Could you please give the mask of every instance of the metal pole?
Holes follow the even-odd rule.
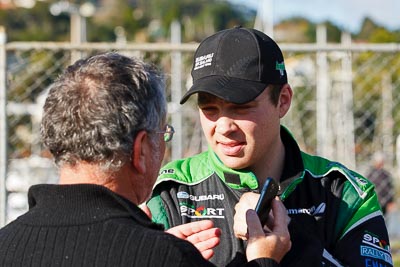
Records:
[[[394,181],[397,186],[400,182],[399,177],[400,179],[400,135],[397,135],[395,142],[396,142],[395,147],[395,163],[396,161],[395,170],[395,175],[396,179]]]
[[[317,86],[316,91],[317,107],[317,112],[316,116],[317,120],[316,124],[317,126],[316,133],[317,131],[317,153],[325,157],[332,158],[331,150],[328,142],[332,139],[330,135],[331,131],[329,131],[328,122],[328,94],[329,90],[328,86],[328,73],[327,52],[317,52]],[[317,25],[317,45],[322,46],[327,43],[327,38],[326,27],[323,25]]]
[[[6,40],[6,35],[4,27],[0,26],[0,227],[4,226],[6,222],[6,186],[5,186],[7,170],[7,119],[6,106],[7,102],[6,87],[6,50],[5,46]]]
[[[339,152],[339,156],[338,160],[342,159],[347,166],[353,169],[356,169],[355,145],[354,126],[353,108],[354,106],[353,99],[352,76],[352,56],[350,51],[344,54],[342,61],[342,87],[343,89],[342,94],[343,104],[342,108],[343,112],[342,123],[343,126],[340,138],[341,139],[338,143],[343,144]],[[342,34],[341,41],[343,45],[351,45],[351,35],[347,32]]]
[[[385,154],[387,158],[387,162],[390,163],[390,166],[393,166],[393,156],[394,154],[393,145],[395,141],[393,140],[394,124],[394,119],[392,115],[393,105],[394,107],[393,100],[393,88],[391,80],[391,76],[386,73],[382,77],[382,84],[381,89],[382,87],[381,95],[382,93],[381,108],[382,133],[381,131],[382,137],[382,149]]]
[[[273,0],[262,0],[259,2],[259,6],[257,10],[257,14],[256,16],[254,28],[264,32],[266,34],[273,38],[274,29],[273,28]]]
[[[180,111],[180,107],[179,103],[182,96],[182,87],[181,83],[182,79],[182,56],[180,51],[175,51],[171,53],[171,103],[170,107],[171,117],[171,121],[176,131],[172,144],[171,151],[171,159],[173,160],[181,158],[183,155],[182,145],[183,147],[182,138],[183,129],[182,124],[182,115]],[[181,44],[181,26],[179,22],[173,21],[171,25],[171,43],[176,44]]]
[[[82,38],[86,38],[81,36],[87,31],[82,29],[85,27],[85,18],[84,18],[80,15],[79,10],[75,10],[75,11],[70,12],[70,33],[71,43],[75,45],[78,45],[82,43]],[[81,52],[76,50],[72,50],[71,57],[71,64],[83,57]]]

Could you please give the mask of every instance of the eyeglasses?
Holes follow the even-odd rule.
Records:
[[[164,141],[167,142],[171,141],[175,132],[174,127],[168,124],[167,124],[164,131],[159,131],[155,133],[162,134],[164,135]]]

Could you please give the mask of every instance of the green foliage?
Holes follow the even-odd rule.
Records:
[[[316,34],[317,24],[312,22],[307,19],[303,17],[298,17],[296,16],[282,21],[278,26],[282,31],[286,31],[291,33],[292,38],[288,41],[294,42],[304,43],[312,43],[316,42]],[[322,23],[326,26],[328,42],[335,43],[340,42],[342,30],[331,22],[330,21],[326,21]]]
[[[360,32],[353,37],[356,39],[374,43],[400,42],[400,31],[395,31],[391,32],[383,27],[377,24],[371,19],[367,17],[368,18],[365,18],[362,24]]]
[[[8,41],[46,41],[50,40],[54,41],[67,40],[69,37],[69,18],[66,16],[55,17],[50,14],[49,9],[49,4],[44,2],[38,2],[33,9],[27,9],[21,8],[10,11],[11,10],[0,10],[0,25],[2,25],[6,28]]]
[[[394,34],[383,28],[377,28],[371,32],[369,39],[370,42],[375,43],[383,43],[396,42],[400,42],[400,39]]]
[[[93,17],[87,18],[87,41],[92,42],[108,42],[116,40],[116,27],[123,28],[128,41],[166,41],[169,37],[171,23],[176,20],[181,22],[183,41],[199,41],[213,32],[238,25],[253,27],[257,10],[252,10],[242,5],[235,5],[225,0],[137,0],[133,1],[119,0],[107,2],[107,7],[99,7]],[[70,18],[68,14],[63,13],[58,16],[52,16],[49,11],[50,4],[57,1],[37,1],[33,9],[20,8],[12,10],[0,10],[0,24],[6,28],[8,41],[68,41],[70,32]],[[371,42],[400,42],[400,31],[390,31],[378,25],[371,18],[365,18],[359,33],[353,33],[353,39]],[[316,24],[304,18],[294,17],[281,22],[278,26],[282,25],[292,33],[298,32],[291,36],[294,42],[315,42],[315,36]],[[340,42],[341,33],[342,29],[329,21],[326,21],[328,42]],[[81,4],[84,0],[71,0],[70,3]],[[92,4],[100,2],[92,0]]]
[[[251,27],[255,16],[255,12],[251,12],[241,6],[235,6],[226,1],[204,0],[171,0],[167,1],[161,0],[139,0],[135,1],[115,0],[105,8],[99,8],[93,17],[86,18],[87,30],[87,41],[92,42],[104,42],[115,41],[116,37],[115,31],[117,27],[124,28],[127,41],[155,41],[168,39],[170,26],[173,21],[180,21],[182,25],[183,37],[188,41],[200,40],[214,31],[229,28],[235,25],[242,25]],[[51,15],[49,11],[51,2],[37,1],[33,9],[20,8],[12,10],[0,10],[0,25],[6,26],[8,41],[68,41],[70,37],[70,19],[69,14],[62,13],[58,16]],[[81,0],[71,1],[75,4],[82,4]]]
[[[135,18],[134,14],[135,8],[131,5],[129,5],[128,1],[122,0],[115,0],[113,5],[106,16],[98,17],[94,16],[94,23],[91,25],[96,33],[98,27],[107,32],[104,36],[108,36],[108,38],[101,39],[101,41],[114,41],[116,37],[115,36],[115,31],[116,27],[122,27],[125,31],[126,36],[128,40],[134,40],[136,33],[147,26],[149,21],[146,17],[141,17]]]
[[[169,32],[170,25],[174,21],[180,21],[183,26],[182,28],[184,41],[197,41],[202,39],[207,35],[215,31],[220,30],[241,24],[249,26],[254,17],[248,17],[244,10],[232,5],[226,1],[204,0],[173,0],[169,1],[157,0],[151,1],[138,1],[138,8],[142,9],[148,21],[159,22],[159,28],[155,35],[153,29],[152,35],[159,38],[166,38]],[[192,32],[196,33],[194,36]]]
[[[324,23],[327,29],[327,34],[328,42],[337,43],[339,43],[341,40],[341,35],[343,30],[336,25],[329,21],[327,21]]]
[[[211,17],[214,18],[214,26],[217,30],[221,30],[226,28],[230,28],[234,26],[241,25],[245,26],[247,20],[243,16],[240,11],[234,8],[226,2],[218,2],[213,5],[207,5],[205,10],[202,12],[205,13],[210,14]]]

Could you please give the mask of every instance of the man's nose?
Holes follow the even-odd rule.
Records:
[[[235,123],[233,119],[225,116],[220,116],[216,122],[216,132],[222,135],[227,135],[236,129],[236,127]]]

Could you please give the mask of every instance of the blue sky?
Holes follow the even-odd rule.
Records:
[[[321,22],[326,20],[330,20],[345,30],[353,32],[358,31],[364,18],[367,16],[373,19],[376,23],[385,27],[391,30],[400,30],[400,0],[268,0],[273,2],[272,12],[274,23],[276,23],[283,19],[293,16],[303,16],[314,22]],[[229,0],[232,2],[239,3],[256,8],[258,7],[261,0]]]

